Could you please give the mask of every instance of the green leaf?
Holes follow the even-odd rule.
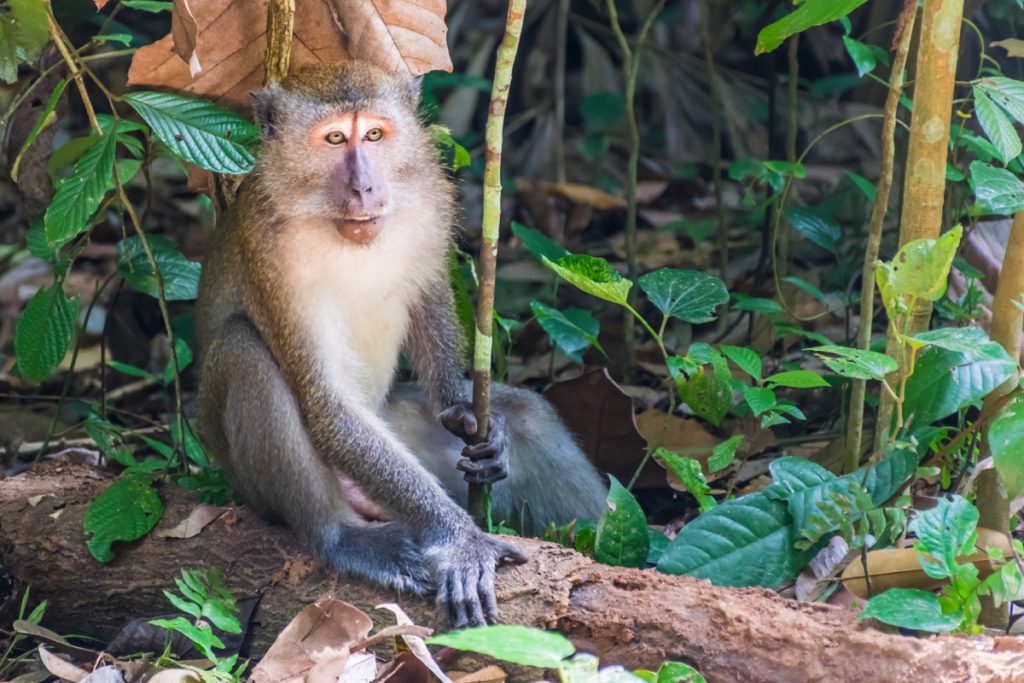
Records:
[[[877,270],[877,280],[883,300],[891,318],[895,317],[898,299],[907,296],[934,302],[945,293],[948,277],[962,234],[962,227],[958,225],[937,239],[921,239],[912,241],[903,246],[892,261],[880,263]]]
[[[49,27],[46,9],[43,0],[7,0],[6,5],[6,12],[0,15],[0,80],[13,84],[17,79],[17,66],[20,61],[34,62],[39,56],[42,49],[49,41]]]
[[[227,633],[238,634],[242,631],[240,622],[238,618],[238,608],[233,602],[215,598],[207,600],[203,605],[202,610],[202,616],[210,620],[215,627],[220,630]]]
[[[1024,444],[1024,400],[1018,398],[1005,407],[990,424],[988,432],[988,441],[997,471],[1006,488],[1008,499],[1016,499],[1024,490],[1024,460],[1021,456],[1021,444]]]
[[[176,617],[170,620],[162,619],[152,619],[149,623],[169,630],[179,632],[192,642],[200,652],[208,659],[214,661],[218,660],[213,648],[224,649],[224,644],[212,631],[211,627],[205,622],[201,621],[197,624],[193,624],[183,617]]]
[[[545,669],[558,668],[564,659],[575,653],[575,648],[568,639],[560,634],[520,625],[492,625],[465,629],[449,633],[432,636],[426,639],[427,644],[436,645],[483,654],[506,662]]]
[[[858,74],[861,78],[874,70],[877,65],[877,61],[874,53],[870,46],[847,35],[843,35],[843,42],[857,69]]]
[[[921,353],[917,360],[914,373],[907,380],[903,413],[907,418],[907,427],[911,431],[917,427],[931,424],[981,400],[1010,377],[1016,366],[1015,362],[998,343],[990,341],[979,346],[969,355],[939,348],[930,348]]]
[[[791,13],[761,30],[758,36],[754,55],[759,55],[776,49],[788,38],[809,28],[831,22],[846,16],[867,0],[806,0]]]
[[[711,473],[718,472],[728,467],[733,462],[738,447],[745,438],[743,435],[735,435],[715,446],[708,460],[708,468]]]
[[[27,303],[18,321],[15,332],[15,353],[21,374],[31,381],[40,382],[53,372],[66,355],[72,341],[80,308],[80,300],[77,295],[73,298],[66,297],[60,283],[54,283],[50,287],[38,290]]]
[[[604,352],[597,339],[600,325],[588,310],[576,308],[569,308],[561,311],[537,301],[532,301],[530,306],[540,325],[549,335],[558,348],[576,363],[583,364],[582,352],[593,345],[604,354]]]
[[[826,345],[807,349],[813,352],[832,370],[838,375],[854,379],[869,380],[867,379],[881,380],[888,374],[894,372],[898,369],[898,362],[885,354],[846,347]]]
[[[817,286],[801,278],[794,276],[783,277],[783,281],[792,284],[798,288],[811,296],[818,301],[827,305],[827,297]]]
[[[874,203],[877,196],[877,191],[875,185],[862,176],[856,173],[846,170],[845,174],[848,178],[861,192],[869,202]]]
[[[829,387],[830,385],[824,378],[813,372],[805,370],[797,370],[795,371],[787,371],[776,373],[766,378],[765,382],[779,386],[802,389],[821,387]]]
[[[259,137],[259,127],[232,112],[218,107],[209,101],[161,92],[142,91],[125,94],[123,98],[149,125],[157,136],[175,153],[194,165],[217,173],[242,174],[251,171],[256,161],[250,148]]]
[[[155,13],[166,11],[171,12],[173,8],[172,0],[121,0],[121,5],[137,10]]]
[[[114,557],[111,546],[114,541],[133,541],[145,535],[156,525],[163,513],[164,506],[152,484],[151,478],[143,475],[124,475],[101,493],[89,506],[84,516],[83,527],[86,534],[92,534],[86,544],[93,557],[100,562],[110,562]]]
[[[100,43],[105,43],[116,42],[126,47],[130,46],[133,40],[133,35],[126,33],[112,33],[108,34],[98,34],[92,37],[94,40]]]
[[[195,299],[198,293],[198,283],[202,268],[200,263],[187,260],[170,239],[159,235],[147,235],[146,239],[164,281],[164,292],[167,301]],[[141,240],[137,235],[125,239],[118,243],[118,274],[136,289],[155,298],[159,297],[158,282]]]
[[[742,347],[727,345],[722,345],[720,348],[721,352],[731,360],[748,375],[757,380],[761,380],[762,370],[762,361],[760,355],[755,351],[747,347]]]
[[[838,253],[840,241],[842,237],[841,230],[835,219],[818,211],[804,207],[789,207],[784,212],[785,218],[795,230],[808,240],[834,254]]]
[[[19,149],[11,168],[11,179],[18,182],[18,173],[21,160],[28,149],[37,138],[42,130],[56,121],[55,109],[63,93],[68,81],[63,79],[55,85],[45,106],[38,116],[35,123]]]
[[[725,285],[720,278],[704,274],[697,271],[662,268],[638,278],[638,285],[663,314],[694,324],[710,322],[716,319],[715,310],[717,306],[726,304],[730,298]]]
[[[786,503],[777,499],[780,488],[771,486],[764,490],[722,503],[684,526],[665,552],[658,564],[658,570],[667,574],[682,574],[709,580],[718,586],[763,586],[774,590],[792,579],[811,557],[810,552],[795,549]]]
[[[633,283],[629,280],[622,277],[606,260],[588,255],[571,254],[561,258],[555,263],[546,257],[542,257],[543,263],[553,270],[562,278],[588,294],[621,305],[626,305],[628,295]]]
[[[702,513],[712,508],[718,503],[710,494],[711,489],[702,471],[700,462],[691,458],[684,458],[675,452],[661,447],[657,447],[652,457],[679,479],[686,489],[690,493],[697,499]]]
[[[932,346],[972,356],[979,350],[992,342],[985,330],[975,327],[948,327],[928,331],[917,334],[913,338]]]
[[[976,529],[979,518],[979,510],[961,496],[955,496],[938,498],[934,507],[917,513],[908,526],[909,530],[919,538],[914,545],[925,573],[932,578],[945,579],[954,576],[958,565],[956,557],[973,553],[977,538]]]
[[[897,627],[933,633],[945,633],[955,629],[963,622],[963,614],[943,614],[939,598],[930,592],[914,589],[893,588],[870,599],[858,616],[858,619],[874,618],[884,623]]]
[[[760,297],[751,297],[735,291],[732,295],[734,300],[733,309],[767,315],[781,314],[784,310],[780,303],[774,300]]]
[[[184,372],[189,366],[193,359],[193,354],[191,349],[185,340],[177,336],[174,340],[175,354],[177,358],[178,364],[177,370],[179,374]],[[175,366],[174,359],[170,358],[164,371],[163,384],[168,385],[174,381],[175,371]]]
[[[201,607],[192,601],[184,599],[169,591],[165,590],[162,592],[169,602],[177,609],[188,614],[197,619],[201,617],[202,613]]]
[[[1011,172],[977,160],[970,164],[970,183],[977,201],[977,212],[982,214],[1003,215],[1012,215],[1024,209],[1024,184]]]
[[[1013,124],[1003,111],[993,102],[983,89],[975,87],[974,91],[976,111],[980,125],[999,153],[1000,158],[1004,164],[1019,156],[1022,150],[1021,140],[1015,129]]]
[[[729,374],[717,370],[712,373],[708,373],[703,369],[687,379],[677,383],[679,398],[692,409],[695,414],[716,426],[720,424],[732,405],[732,391]]]
[[[649,548],[649,539],[645,515],[639,504],[630,492],[618,482],[614,476],[609,475],[610,481],[610,488],[607,500],[607,506],[598,522],[594,556],[597,561],[614,566],[644,568]]]
[[[554,263],[564,257],[570,255],[569,251],[539,231],[528,227],[514,220],[511,225],[512,233],[521,240],[528,251],[539,260],[546,258]]]
[[[976,94],[980,91],[1005,111],[1014,119],[1019,122],[1024,123],[1024,82],[1000,76],[988,77],[974,82],[973,87]]]
[[[665,662],[660,667],[657,673],[656,683],[706,683],[706,679],[694,668],[686,664],[675,662]]]
[[[155,375],[141,368],[125,363],[113,360],[107,360],[107,365],[116,371],[126,375],[146,379],[155,379]]]
[[[777,398],[773,390],[767,387],[746,387],[743,392],[744,398],[754,415],[758,417],[775,407],[778,403]]]
[[[47,239],[51,246],[64,244],[86,230],[93,215],[106,195],[114,186],[113,172],[117,139],[117,124],[110,127],[76,162],[70,176],[60,182],[44,218]]]

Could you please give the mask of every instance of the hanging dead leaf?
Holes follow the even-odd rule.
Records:
[[[158,531],[156,537],[167,538],[189,539],[197,535],[208,525],[217,519],[226,512],[227,508],[201,504],[195,507],[185,519],[171,529]]]
[[[1016,39],[1007,39],[1000,41],[994,41],[990,43],[990,47],[1001,47],[1005,49],[1008,57],[1024,57],[1024,40]]]
[[[243,111],[249,109],[249,94],[263,85],[268,0],[175,0],[171,34],[135,53],[129,72],[129,84],[190,93],[215,100],[218,104]],[[313,64],[339,62],[354,58],[368,60],[388,70],[417,76],[432,70],[450,71],[452,66],[446,45],[445,0],[394,0],[384,3],[367,0],[296,0],[290,70]]]

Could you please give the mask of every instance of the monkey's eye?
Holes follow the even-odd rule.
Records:
[[[346,141],[346,137],[342,132],[338,131],[332,131],[327,134],[325,138],[326,142],[332,145],[338,145],[342,144]]]
[[[365,138],[368,141],[373,142],[378,141],[382,138],[384,134],[382,129],[376,127],[367,131]]]

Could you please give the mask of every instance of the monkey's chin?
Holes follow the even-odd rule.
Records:
[[[382,230],[384,222],[382,217],[379,216],[374,218],[359,220],[341,220],[337,221],[337,228],[340,234],[346,239],[361,245],[368,245],[376,239]]]

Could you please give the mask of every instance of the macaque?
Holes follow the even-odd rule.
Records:
[[[468,482],[493,483],[494,516],[529,533],[540,533],[548,523],[600,516],[607,487],[546,402],[532,392],[494,385],[488,442],[465,446],[477,429],[462,368],[464,342],[456,319],[446,259],[452,238],[454,189],[417,114],[419,84],[357,61],[307,68],[254,94],[256,116],[263,130],[262,153],[214,237],[202,276],[196,316],[200,355],[199,430],[239,493],[257,509],[302,534],[320,558],[336,569],[417,595],[436,589],[439,605],[455,627],[495,621],[494,575],[499,563],[527,561],[515,548],[479,530],[464,509]],[[417,373],[417,385],[391,385],[403,350]]]

